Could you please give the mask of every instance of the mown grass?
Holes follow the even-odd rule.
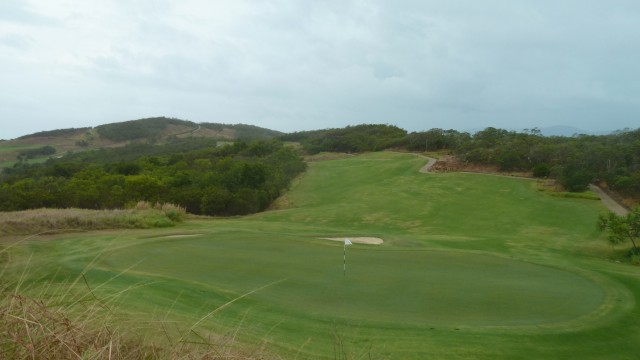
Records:
[[[136,321],[157,317],[187,326],[189,341],[232,332],[239,344],[263,344],[266,352],[288,358],[388,358],[392,359],[545,358],[618,359],[633,358],[640,348],[635,340],[640,336],[640,314],[634,300],[640,293],[638,268],[607,260],[614,253],[595,226],[598,214],[606,211],[598,201],[552,197],[536,191],[535,181],[468,174],[421,174],[417,171],[425,161],[412,155],[380,153],[313,163],[288,195],[288,208],[247,217],[228,219],[191,219],[175,228],[60,235],[55,241],[33,241],[11,250],[12,270],[32,264],[27,280],[37,290],[40,284],[68,285],[67,279],[83,272],[97,299],[117,294],[123,311]],[[347,275],[342,272],[343,245],[319,237],[377,236],[386,240],[381,246],[353,245],[347,249]],[[143,328],[151,339],[153,332]]]

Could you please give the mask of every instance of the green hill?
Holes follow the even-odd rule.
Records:
[[[39,132],[27,135],[11,140],[0,141],[0,168],[13,166],[17,161],[32,163],[42,162],[52,156],[59,157],[71,152],[76,152],[94,149],[120,147],[133,143],[141,143],[162,144],[181,139],[193,138],[198,139],[211,139],[220,141],[249,140],[266,140],[281,136],[281,132],[250,125],[238,124],[195,123],[190,121],[163,117],[156,117],[101,125],[94,128],[79,128],[61,129]],[[44,147],[51,147],[55,149],[55,155],[49,154],[36,154],[36,156],[25,156]]]

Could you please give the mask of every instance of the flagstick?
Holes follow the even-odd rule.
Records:
[[[344,240],[343,251],[343,276],[346,276],[346,246],[348,245],[352,245],[352,243],[349,239],[345,238]]]
[[[346,241],[343,246],[343,276],[347,277],[346,276]]]

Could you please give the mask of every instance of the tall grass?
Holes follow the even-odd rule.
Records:
[[[128,323],[125,318],[98,299],[64,299],[63,305],[50,298],[41,299],[13,293],[5,294],[0,304],[0,358],[5,359],[200,359],[270,359],[262,347],[248,351],[237,346],[234,337],[227,336],[205,337],[198,335],[198,342],[178,340],[170,334],[172,322]],[[166,339],[150,339],[145,333],[159,330],[166,331]]]
[[[201,335],[197,326],[204,318],[185,330],[180,324],[166,319],[132,320],[125,312],[119,313],[119,296],[130,289],[102,298],[97,297],[83,273],[76,278],[59,284],[52,281],[31,290],[23,281],[26,277],[26,272],[19,274],[20,269],[11,269],[6,262],[0,274],[4,279],[14,279],[0,287],[0,359],[116,359],[131,360],[198,359],[207,360],[230,359],[275,359],[266,352],[264,343],[253,347],[241,346],[236,342],[237,328],[231,335]],[[237,299],[209,312],[205,318],[209,317]],[[259,291],[270,284],[251,292]],[[7,252],[5,247],[0,253]]]
[[[171,204],[152,204],[140,201],[130,209],[102,210],[72,209],[42,209],[0,213],[0,236],[37,234],[45,232],[62,232],[80,230],[94,230],[128,228],[153,228],[174,226],[176,222],[180,222],[187,216],[184,208]]]

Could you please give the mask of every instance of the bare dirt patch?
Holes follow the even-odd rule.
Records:
[[[348,239],[353,243],[365,244],[376,245],[382,244],[384,242],[383,239],[372,237],[340,237],[336,238],[320,238],[326,240],[339,241],[343,242],[347,239]]]
[[[531,178],[531,172],[519,172],[515,171],[509,172],[501,171],[496,165],[477,164],[462,162],[460,162],[455,156],[449,155],[441,158],[432,166],[431,171],[443,173],[444,172],[478,173],[505,176]]]

